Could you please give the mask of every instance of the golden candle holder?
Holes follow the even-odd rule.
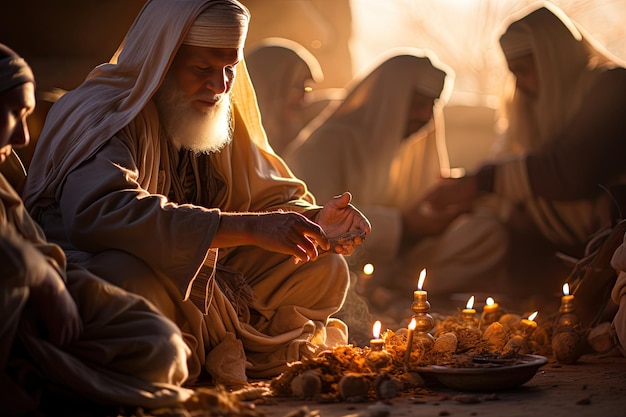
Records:
[[[415,338],[423,344],[426,349],[429,349],[434,343],[434,337],[429,333],[433,329],[435,323],[433,317],[428,312],[431,306],[427,299],[427,292],[422,290],[414,291],[414,300],[411,306],[412,311],[416,314],[412,315],[416,322],[415,331]]]
[[[574,313],[575,311],[574,295],[569,295],[569,287],[566,282],[563,286],[563,292],[564,294],[561,298],[561,304],[559,310],[559,315],[557,319],[556,330],[568,327],[574,327],[580,323],[578,316]]]

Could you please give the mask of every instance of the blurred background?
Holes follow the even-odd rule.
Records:
[[[246,46],[252,47],[266,37],[281,37],[293,40],[305,46],[320,62],[325,78],[316,88],[341,88],[380,54],[393,47],[408,46],[431,49],[456,72],[455,88],[446,110],[446,135],[452,165],[472,169],[485,155],[494,137],[494,113],[506,68],[498,47],[498,38],[506,17],[533,2],[522,0],[242,0],[253,14]],[[95,65],[108,61],[146,0],[3,0],[0,5],[0,41],[10,46],[27,59],[33,68],[38,81],[38,98],[41,102],[40,111],[45,112],[47,102],[54,100],[55,88],[66,90],[76,87]],[[626,59],[626,0],[552,0],[609,50],[622,59]],[[39,121],[34,119],[33,136],[37,135]]]

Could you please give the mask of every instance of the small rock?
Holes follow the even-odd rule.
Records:
[[[460,402],[458,403],[469,404],[479,403],[481,402],[480,398],[475,395],[467,394],[460,394],[453,397],[451,398],[455,401]]]

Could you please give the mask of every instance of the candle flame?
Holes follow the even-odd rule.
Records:
[[[422,290],[423,285],[426,275],[426,269],[424,268],[420,273],[419,279],[418,282],[418,290]]]
[[[363,273],[368,276],[373,274],[374,270],[374,268],[373,264],[369,263],[368,263],[363,266]]]
[[[468,301],[466,305],[466,309],[472,309],[474,304],[474,296],[471,296]]]
[[[490,306],[494,305],[495,302],[493,298],[492,297],[488,297],[486,300],[486,305]]]
[[[374,339],[378,339],[380,338],[381,326],[382,326],[381,322],[377,320],[374,324],[373,327],[373,335]]]
[[[568,283],[564,283],[563,286],[563,293],[565,296],[569,295],[569,287]]]
[[[413,317],[410,322],[408,326],[409,329],[411,330],[415,330],[416,326],[416,321],[415,317]]]
[[[528,320],[533,321],[536,317],[538,313],[538,311],[536,311],[528,317]]]

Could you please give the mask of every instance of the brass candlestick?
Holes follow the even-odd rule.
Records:
[[[566,282],[563,286],[563,292],[564,294],[561,298],[561,305],[559,309],[559,315],[557,319],[556,328],[558,329],[566,327],[574,327],[580,323],[578,316],[574,313],[575,309],[574,296],[569,294],[569,287]]]
[[[415,338],[423,344],[426,349],[429,349],[434,344],[434,337],[429,333],[434,327],[434,319],[428,312],[430,309],[430,304],[427,299],[427,292],[422,290],[418,290],[414,292],[414,301],[411,306],[412,311],[415,313],[413,317],[416,321],[415,334]]]

